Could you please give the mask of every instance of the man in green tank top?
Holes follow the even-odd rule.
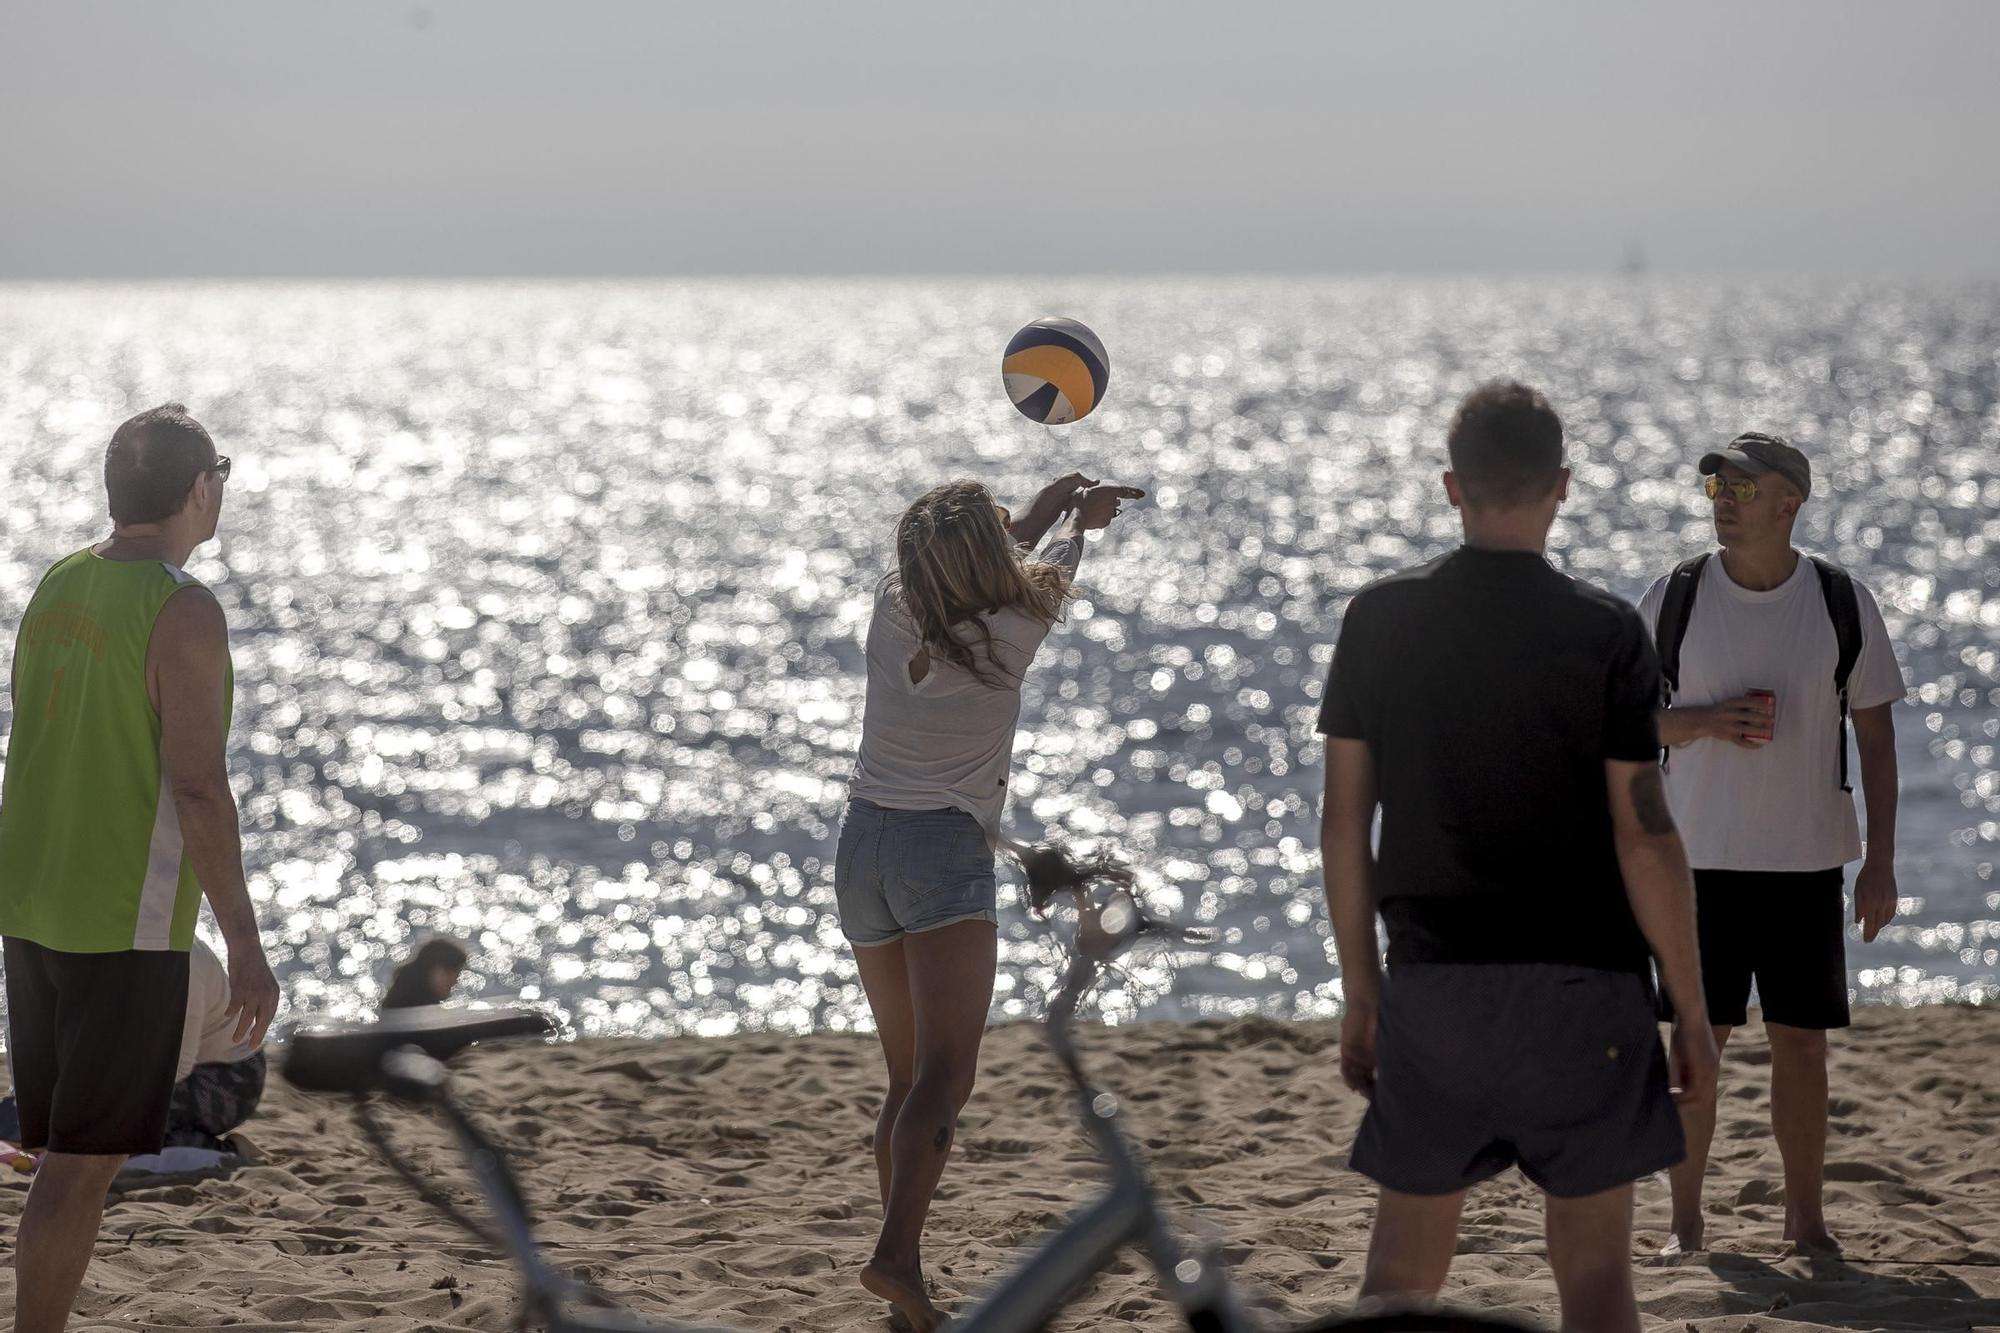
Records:
[[[113,433],[103,469],[114,530],[110,539],[67,557],[46,572],[23,616],[11,667],[12,728],[0,796],[0,942],[4,942],[9,1048],[25,1148],[45,1150],[19,1221],[15,1255],[17,1333],[55,1333],[63,1328],[93,1249],[107,1190],[126,1155],[160,1150],[178,1058],[196,913],[205,893],[225,941],[236,1039],[260,1042],[279,1003],[242,870],[237,814],[224,759],[234,687],[223,611],[212,594],[183,569],[194,548],[215,535],[229,469],[207,433],[178,403],[133,416]]]

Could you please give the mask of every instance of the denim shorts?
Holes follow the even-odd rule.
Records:
[[[970,919],[997,923],[997,889],[993,850],[981,825],[971,815],[956,809],[906,810],[887,809],[862,798],[852,798],[843,819],[835,864],[835,892],[840,923],[847,940],[855,946],[885,945],[908,933],[921,933]]]

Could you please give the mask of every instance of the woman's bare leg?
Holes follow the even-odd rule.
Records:
[[[921,1232],[954,1137],[957,1115],[970,1096],[990,1005],[997,957],[997,930],[991,921],[969,920],[902,938],[913,1018],[914,1075],[890,1136],[890,1184],[881,1237],[860,1279],[865,1288],[896,1305],[910,1320],[915,1333],[931,1333],[943,1320],[924,1292],[920,1258]]]
[[[891,1178],[890,1143],[894,1125],[912,1084],[914,1067],[914,1019],[903,941],[901,937],[885,944],[855,947],[859,975],[877,1028],[887,1068],[887,1086],[872,1145],[878,1169],[879,1199],[886,1212]]]

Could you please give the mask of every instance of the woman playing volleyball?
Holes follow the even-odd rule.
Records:
[[[836,857],[835,886],[841,928],[851,944],[887,1062],[888,1086],[873,1143],[885,1218],[873,1256],[861,1273],[861,1284],[908,1315],[916,1333],[928,1333],[943,1320],[926,1295],[919,1254],[922,1227],[952,1141],[957,1114],[969,1097],[991,999],[997,958],[995,852],[1025,673],[1067,599],[1088,530],[1106,528],[1124,501],[1144,492],[1069,474],[1045,487],[1021,518],[1012,520],[980,483],[958,480],[935,488],[906,509],[896,529],[897,570],[880,582],[867,639],[867,691],[861,743]],[[1060,522],[1056,535],[1036,558],[1026,551]]]

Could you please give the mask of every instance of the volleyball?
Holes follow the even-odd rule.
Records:
[[[1102,399],[1108,383],[1109,359],[1099,338],[1081,322],[1066,318],[1055,317],[1036,320],[1020,329],[1008,343],[1002,362],[1003,381],[1013,406],[1032,420],[1047,425],[1067,424],[1085,417]]]

